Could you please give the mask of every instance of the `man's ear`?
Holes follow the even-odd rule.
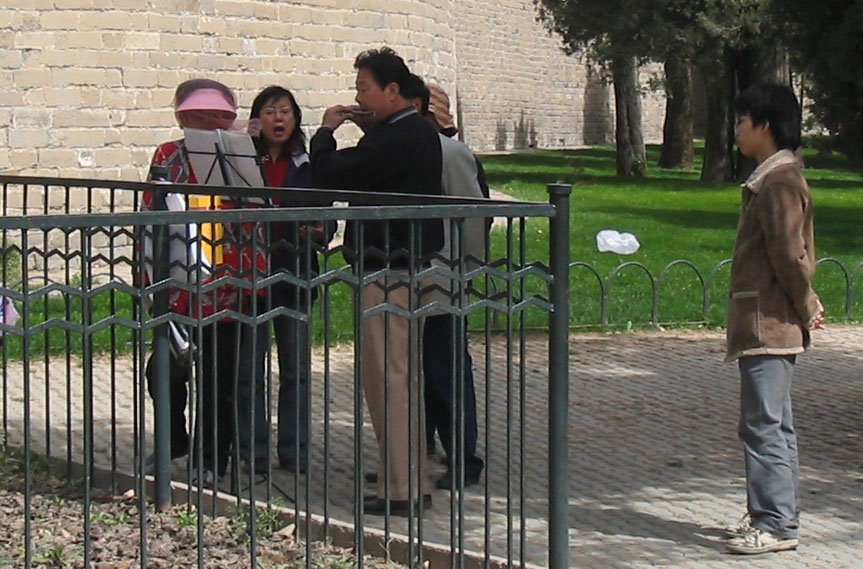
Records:
[[[393,100],[400,95],[400,88],[397,82],[391,82],[384,88],[384,92],[389,100]]]

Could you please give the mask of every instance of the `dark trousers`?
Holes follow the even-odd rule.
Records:
[[[310,345],[308,340],[307,323],[288,316],[277,316],[273,321],[279,367],[277,451],[281,460],[302,459],[305,455],[308,442]],[[265,372],[265,361],[269,345],[268,324],[258,324],[255,334],[251,326],[244,326],[241,351],[242,368],[239,378],[237,398],[238,404],[238,424],[240,460],[269,459],[270,430],[271,420],[268,412],[269,386]],[[271,307],[285,306],[307,314],[308,310],[302,293],[296,295],[291,288],[278,284],[273,287]],[[258,314],[262,313],[269,308],[263,298],[259,301]],[[254,400],[254,420],[252,416],[252,404]]]
[[[188,364],[171,359],[170,372],[171,445],[171,457],[178,457],[187,454],[190,448],[185,413],[188,397],[187,383],[193,375],[191,366],[199,366],[196,386],[198,394],[195,433],[200,429],[200,446],[203,468],[215,471],[221,476],[226,472],[233,435],[233,424],[234,382],[238,361],[237,357],[239,342],[238,324],[233,321],[203,326],[200,339],[197,329],[192,329],[192,341],[199,347],[197,360]],[[149,393],[155,399],[155,385],[151,355],[147,365],[146,373]],[[193,449],[193,463],[198,464],[198,444]]]
[[[479,475],[484,467],[484,461],[476,455],[478,432],[475,388],[471,357],[468,351],[467,335],[464,336],[461,346],[457,348],[458,317],[451,315],[435,315],[426,317],[423,332],[423,364],[426,419],[426,433],[429,440],[433,440],[434,432],[438,433],[443,448],[449,460],[450,468],[456,464],[454,451],[458,446],[460,436],[457,416],[459,405],[463,405],[463,443],[465,475]],[[461,402],[457,398],[457,357],[463,358],[463,380]]]
[[[238,358],[240,341],[240,325],[235,322],[222,322],[203,327],[201,363],[201,371],[197,385],[203,406],[195,416],[201,423],[202,464],[204,469],[214,470],[220,476],[225,475],[234,436],[234,403],[235,381],[241,363]],[[197,464],[197,456],[193,456],[193,464]]]
[[[279,366],[278,417],[278,428],[277,449],[280,460],[298,459],[303,460],[307,452],[309,424],[309,404],[310,346],[308,336],[308,323],[286,316],[278,316],[273,322]],[[287,306],[297,306],[297,300],[279,297],[277,288],[276,300]],[[305,299],[299,299],[298,311],[308,314],[309,310]]]
[[[189,362],[180,362],[171,356],[169,369],[170,409],[170,458],[177,458],[188,454],[190,443],[185,412],[188,399],[188,386],[191,376],[191,368]],[[148,358],[145,369],[148,391],[155,404],[156,396],[156,387],[153,367],[155,354],[151,353]]]
[[[267,403],[269,400],[268,385],[265,369],[267,351],[269,347],[269,326],[267,322],[254,325],[241,325],[240,358],[240,367],[237,380],[237,425],[240,460],[267,459],[269,455],[269,430],[270,420]],[[259,303],[258,315],[265,310],[263,303]]]

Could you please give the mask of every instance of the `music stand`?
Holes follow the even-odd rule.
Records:
[[[196,175],[200,184],[216,186],[232,186],[265,187],[257,151],[249,134],[219,130],[184,129],[185,137],[185,145],[192,168]],[[257,198],[242,198],[232,195],[229,199],[264,205],[264,200]]]

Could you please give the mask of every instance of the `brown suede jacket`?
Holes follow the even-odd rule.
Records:
[[[726,361],[733,361],[741,357],[759,355],[789,355],[803,352],[810,344],[809,324],[818,312],[818,298],[810,285],[816,269],[814,241],[813,209],[810,191],[794,154],[782,149],[760,164],[744,185],[742,192],[743,203],[732,263],[727,323],[727,342]]]

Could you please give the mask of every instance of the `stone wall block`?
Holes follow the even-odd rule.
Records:
[[[44,90],[45,105],[50,108],[67,109],[73,112],[82,106],[83,102],[82,89],[79,87],[57,87]]]
[[[79,31],[75,30],[54,34],[54,45],[60,49],[103,49],[102,33],[95,31]]]
[[[51,114],[47,109],[29,108],[24,109],[15,109],[12,113],[12,127],[18,129],[34,128],[39,129],[48,129],[51,125]]]
[[[32,149],[46,147],[49,141],[48,133],[45,128],[13,128],[9,130],[9,139],[8,143],[10,148],[19,149]]]
[[[77,154],[72,148],[50,148],[48,149],[42,149],[38,151],[38,158],[40,166],[44,168],[62,168],[60,167],[71,168],[77,166]]]
[[[36,168],[38,163],[38,157],[37,152],[34,148],[18,149],[13,148],[7,153],[12,169],[14,173],[23,174],[27,173],[28,170]],[[11,130],[10,132],[10,139],[11,137]]]
[[[120,147],[108,147],[106,148],[98,148],[93,150],[93,158],[95,167],[121,167],[129,164],[131,157],[131,152],[128,148]]]
[[[198,36],[182,33],[172,33],[170,34],[162,34],[160,38],[160,46],[162,51],[167,52],[184,52],[197,53],[202,51],[204,46],[204,38]]]
[[[214,3],[215,9],[215,13],[220,16],[233,16],[250,17],[254,15],[255,11],[253,2],[249,2],[232,0],[220,0]]]
[[[134,50],[157,50],[161,49],[161,35],[156,32],[130,32],[125,35],[124,42],[125,49]]]
[[[149,13],[139,17],[145,19],[148,24],[148,29],[157,30],[161,32],[180,32],[180,17],[176,15],[168,13]]]
[[[89,10],[95,8],[102,8],[106,4],[101,0],[53,0],[54,8],[58,10]]]
[[[111,124],[111,111],[104,109],[82,109],[77,112],[71,113],[66,112],[62,113],[56,113],[53,118],[53,123],[55,128],[78,127],[105,127]]]
[[[126,127],[159,127],[164,126],[167,120],[174,121],[173,113],[173,109],[155,110],[144,109],[142,110],[131,110],[127,112],[126,117]]]
[[[10,74],[12,77],[12,82],[6,85],[12,84],[15,89],[23,91],[35,88],[41,88],[45,86],[51,85],[51,71],[47,69],[22,69]]]
[[[20,68],[24,62],[24,54],[22,50],[8,49],[3,49],[0,52],[0,68],[9,68],[13,69]]]
[[[127,87],[138,87],[136,88],[151,87],[157,85],[158,72],[156,70],[132,69],[123,70],[122,79],[123,86]]]

